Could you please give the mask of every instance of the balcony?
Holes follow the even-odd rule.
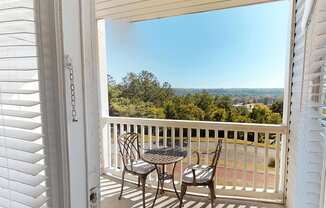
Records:
[[[223,139],[224,142],[219,163],[217,169],[216,180],[216,192],[218,196],[223,197],[237,199],[249,199],[257,201],[268,202],[279,204],[283,203],[284,182],[283,178],[285,167],[284,163],[286,134],[287,127],[282,125],[235,123],[192,121],[156,119],[130,118],[118,117],[104,118],[102,148],[102,168],[104,171],[104,177],[102,186],[103,196],[107,198],[113,197],[112,200],[117,200],[114,196],[118,189],[119,179],[121,175],[122,162],[118,151],[117,138],[122,134],[126,132],[135,132],[139,134],[142,147],[149,149],[157,147],[179,147],[186,148],[189,156],[177,165],[175,173],[176,182],[178,189],[180,189],[181,171],[188,165],[194,162],[196,158],[191,155],[191,152],[196,151],[205,152],[213,150],[218,139]],[[197,188],[189,188],[187,193],[197,196],[202,196],[207,194],[207,188]],[[151,174],[147,183],[148,187],[155,187],[156,183],[156,174]],[[115,183],[106,194],[105,183]],[[128,182],[137,182],[136,178],[132,176],[127,176]],[[165,187],[168,190],[172,190],[172,183],[168,181]],[[209,157],[202,159],[201,163],[209,164]],[[130,192],[137,191],[135,186],[129,185]],[[206,202],[201,206],[206,207],[205,203],[209,204],[205,198],[200,198],[200,200]],[[152,194],[151,189],[147,189],[149,194]],[[174,201],[170,196],[171,203]],[[169,172],[172,168],[168,167]]]

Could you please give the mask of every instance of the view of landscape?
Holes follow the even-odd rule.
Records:
[[[282,122],[283,100],[283,90],[278,88],[276,89],[224,89],[174,88],[167,82],[161,81],[152,73],[148,71],[142,71],[139,73],[129,73],[123,77],[122,82],[117,83],[112,76],[108,76],[109,88],[109,94],[110,116],[116,116],[150,118],[187,120],[214,121],[231,122],[254,123],[261,123],[278,124]]]
[[[121,160],[117,147],[117,138],[125,132],[138,132],[141,145],[144,149],[163,147],[183,148],[189,152],[213,152],[219,139],[223,139],[223,145],[220,160],[218,164],[216,181],[218,185],[225,186],[250,187],[278,190],[280,171],[280,152],[283,147],[284,131],[283,126],[270,124],[282,124],[284,75],[286,70],[287,34],[286,23],[282,17],[273,12],[275,8],[282,14],[287,14],[288,4],[284,2],[271,4],[194,14],[137,22],[131,24],[119,21],[107,21],[106,26],[107,36],[108,84],[109,114],[108,123],[110,139],[111,164],[119,170],[122,166]],[[176,178],[180,178],[185,167],[196,162],[196,158],[190,155],[177,164],[175,172]],[[207,156],[200,162],[205,165],[210,164],[211,158]],[[167,167],[169,173],[172,167]]]

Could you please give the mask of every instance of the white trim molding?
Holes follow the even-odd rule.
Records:
[[[42,70],[40,70],[40,90],[41,101],[43,105],[42,112],[44,140],[48,157],[48,167],[47,172],[48,178],[47,185],[51,188],[48,190],[49,202],[49,206],[56,208],[70,208],[70,185],[67,134],[65,102],[65,89],[63,69],[63,53],[62,44],[61,21],[60,1],[40,0],[33,0],[36,8],[37,28],[39,33],[38,40],[39,65]]]

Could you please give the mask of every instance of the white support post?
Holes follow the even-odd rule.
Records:
[[[99,123],[97,83],[98,78],[96,55],[97,55],[96,46],[96,32],[95,11],[93,1],[89,0],[82,1],[76,0],[62,1],[61,8],[62,31],[63,37],[62,43],[64,56],[67,63],[72,65],[74,77],[74,85],[75,107],[69,99],[72,92],[70,86],[69,72],[65,70],[65,87],[66,102],[61,105],[66,105],[68,145],[69,158],[70,192],[70,207],[75,207],[84,208],[89,207],[89,199],[90,189],[99,190],[99,167],[100,163],[94,161],[99,161],[98,155],[99,151],[98,146],[98,135]],[[77,119],[73,119],[73,110],[77,116]]]
[[[109,116],[108,90],[107,75],[107,63],[106,42],[106,38],[105,21],[106,20],[102,19],[97,21],[97,25],[98,35],[97,37],[98,41],[98,45],[99,67],[99,81],[100,93],[99,91],[100,97],[100,104],[99,102],[100,107],[101,125],[101,132],[100,137],[101,135],[102,150],[101,173],[103,173],[105,168],[109,167],[109,161],[111,156],[109,147],[111,142],[111,138],[108,138],[108,126],[104,118]]]

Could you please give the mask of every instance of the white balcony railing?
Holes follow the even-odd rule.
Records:
[[[185,167],[196,160],[190,153],[195,150],[202,152],[212,151],[215,147],[218,138],[222,138],[224,142],[220,160],[217,168],[216,181],[217,195],[224,195],[266,199],[274,201],[282,201],[283,195],[283,187],[282,180],[284,169],[284,161],[281,156],[285,146],[285,138],[287,127],[281,125],[214,122],[154,119],[115,117],[104,118],[105,122],[103,140],[103,169],[108,173],[119,177],[121,172],[122,164],[118,149],[117,139],[123,132],[134,132],[139,133],[142,146],[146,149],[166,146],[187,148],[189,152],[188,157],[178,164],[175,174],[177,179],[181,179],[181,173],[184,167]],[[199,188],[194,188],[190,191],[198,194],[205,193],[206,190]],[[210,158],[201,158],[201,163],[208,164]],[[149,181],[155,183],[156,177],[153,173]]]

